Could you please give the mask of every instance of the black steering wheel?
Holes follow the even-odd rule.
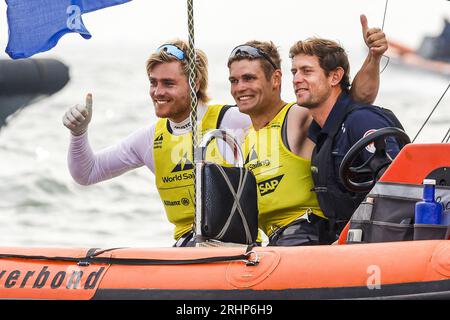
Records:
[[[408,136],[403,130],[393,127],[385,127],[387,128],[382,128],[362,138],[348,150],[341,163],[339,173],[341,181],[348,190],[354,192],[361,193],[370,191],[373,187],[378,179],[384,171],[385,168],[390,165],[392,159],[386,151],[386,143],[385,139],[388,137],[395,137],[398,143],[400,149],[411,141]],[[368,160],[358,167],[353,167],[351,166],[356,157],[371,143],[374,143],[375,150],[374,154],[370,156]]]

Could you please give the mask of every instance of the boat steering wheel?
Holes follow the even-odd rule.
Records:
[[[362,138],[354,145],[349,150],[344,157],[341,163],[339,173],[341,181],[348,190],[353,192],[362,193],[370,191],[373,187],[378,179],[384,171],[383,169],[390,165],[393,160],[386,151],[386,137],[395,137],[400,144],[400,148],[411,142],[408,136],[403,130],[393,127],[386,127],[378,130]],[[374,153],[361,165],[357,167],[351,166],[353,162],[363,149],[373,143],[376,149]],[[361,183],[360,180],[366,180]]]

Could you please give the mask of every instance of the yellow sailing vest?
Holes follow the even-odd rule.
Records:
[[[174,237],[177,241],[184,234],[192,229],[195,214],[194,205],[193,165],[192,146],[192,132],[182,135],[174,135],[169,128],[168,119],[160,119],[156,124],[153,149],[155,166],[155,178],[156,184],[160,197],[163,202],[168,219],[171,223],[175,225]],[[217,128],[218,120],[222,105],[210,105],[198,127],[202,137],[206,132]],[[208,148],[206,158],[208,161],[215,162],[222,165],[226,164],[217,147],[217,141],[213,141]]]
[[[244,143],[245,167],[254,173],[257,182],[258,192],[259,222],[259,227],[269,236],[277,229],[285,226],[297,219],[308,211],[321,217],[325,217],[319,206],[316,194],[310,191],[313,187],[313,182],[311,174],[311,161],[300,157],[289,151],[282,141],[282,127],[288,111],[293,103],[286,105],[265,127],[257,131],[251,127]]]

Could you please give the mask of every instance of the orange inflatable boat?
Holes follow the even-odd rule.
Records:
[[[387,299],[450,298],[450,240],[433,240],[346,244],[346,228],[338,245],[301,247],[259,247],[253,248],[239,247],[159,248],[139,249],[123,248],[102,250],[98,249],[12,248],[0,248],[0,298],[7,299],[213,299],[285,299],[367,299],[380,298]],[[381,178],[380,183],[420,184],[431,172],[444,172],[440,183],[444,182],[450,171],[450,144],[432,144],[428,145],[408,144],[401,152]],[[444,186],[444,191],[450,192],[450,188]]]
[[[298,247],[263,247],[254,249],[247,257],[243,248],[175,248],[153,249],[119,249],[106,252],[86,259],[87,249],[36,249],[2,248],[3,256],[10,254],[11,258],[3,258],[0,267],[0,297],[4,299],[197,299],[285,299],[324,299],[399,298],[450,298],[450,241],[439,241],[435,240],[334,246]]]

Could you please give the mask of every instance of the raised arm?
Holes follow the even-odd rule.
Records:
[[[367,19],[365,15],[361,15],[360,18],[364,40],[369,50],[368,54],[361,68],[356,75],[353,81],[350,93],[352,97],[355,101],[372,104],[375,100],[378,93],[380,78],[380,62],[382,56],[388,47],[387,41],[385,35],[381,29],[377,28],[369,28]]]
[[[112,178],[145,164],[154,172],[152,147],[154,130],[154,126],[147,128],[143,128],[136,131],[120,142],[96,153],[93,152],[89,143],[87,130],[92,114],[92,96],[88,95],[86,99],[86,105],[77,105],[69,109],[63,117],[63,123],[71,132],[71,138],[68,153],[68,164],[69,170],[74,180],[81,185],[89,185]]]

